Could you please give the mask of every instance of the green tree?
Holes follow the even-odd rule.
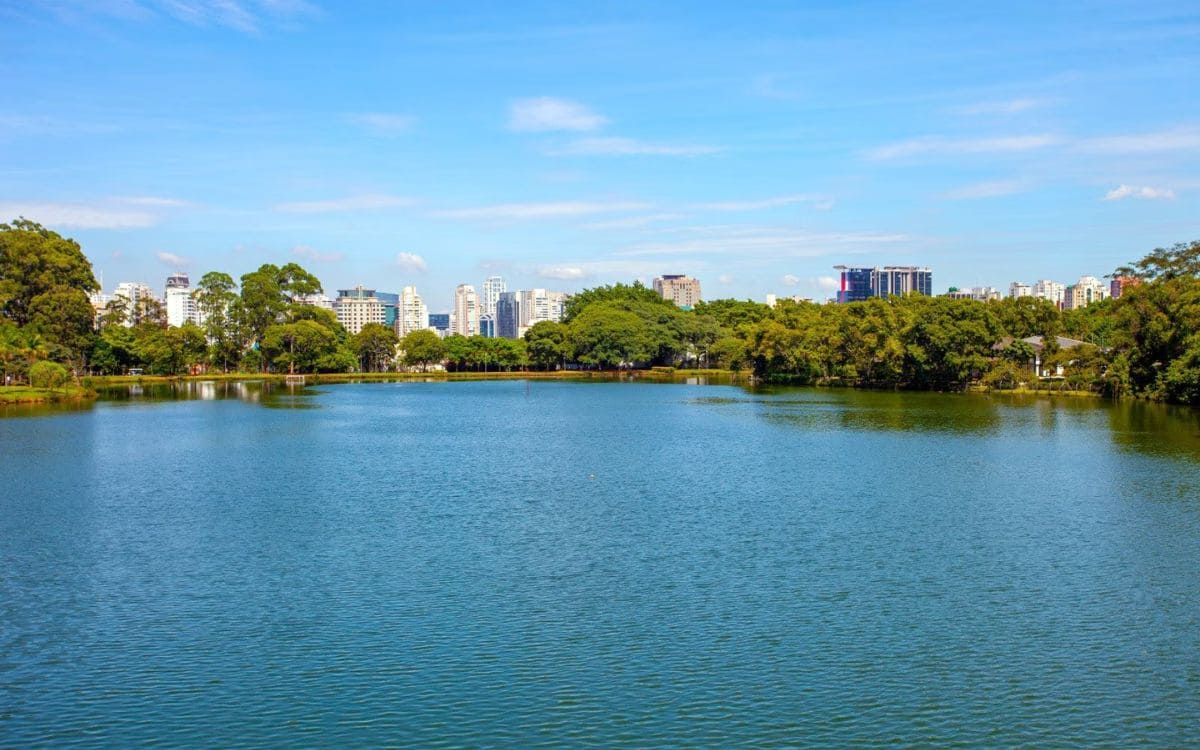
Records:
[[[281,370],[307,372],[317,371],[319,362],[336,354],[339,348],[335,334],[326,327],[312,320],[302,320],[295,323],[277,324],[269,327],[264,333],[262,344],[262,351],[265,358]],[[350,363],[353,368],[354,354],[350,352]]]
[[[405,335],[398,345],[402,351],[404,364],[410,367],[420,366],[423,371],[427,370],[429,365],[441,362],[447,351],[443,342],[434,331],[425,329],[413,331]]]
[[[70,377],[66,369],[58,363],[47,361],[39,361],[29,369],[29,379],[32,386],[38,388],[59,388],[67,384]]]
[[[231,363],[235,363],[242,348],[235,312],[235,304],[238,297],[234,280],[230,275],[222,272],[212,271],[205,274],[199,281],[193,295],[199,315],[202,320],[205,335],[210,347],[209,358],[214,365],[219,365],[223,372],[228,372]]]
[[[35,312],[34,300],[43,295],[74,290],[86,294],[99,289],[90,263],[75,240],[67,239],[35,222],[20,218],[8,224],[0,224],[0,317],[6,317],[20,327],[32,322]],[[85,327],[91,329],[90,317]]]
[[[557,367],[565,367],[567,359],[571,353],[567,339],[567,327],[562,323],[551,321],[540,321],[531,326],[524,335],[528,358],[531,364],[538,369],[551,370]]]
[[[568,341],[579,362],[601,368],[606,368],[647,362],[654,356],[656,343],[643,320],[635,314],[606,303],[591,304],[577,315],[568,326]]]
[[[368,323],[362,327],[361,331],[351,338],[351,346],[358,359],[360,369],[365,372],[383,372],[390,369],[395,360],[397,347],[399,340],[394,330],[390,327],[376,323]]]

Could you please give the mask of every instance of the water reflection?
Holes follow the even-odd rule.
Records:
[[[239,400],[272,408],[316,408],[310,398],[321,392],[315,389],[269,381],[242,380],[236,381],[211,381],[187,381],[107,387],[99,389],[100,399],[107,402],[142,402]]]

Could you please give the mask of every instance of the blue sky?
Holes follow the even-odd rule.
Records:
[[[244,273],[265,262],[300,261],[331,290],[360,283],[389,291],[414,283],[435,310],[448,309],[454,285],[500,273],[513,288],[540,286],[567,290],[676,272],[700,277],[706,297],[828,296],[833,264],[923,264],[934,268],[935,289],[1098,275],[1157,246],[1200,238],[1200,6],[1193,2],[1080,3],[842,2],[668,3],[335,3],[316,0],[0,0],[0,221],[23,214],[79,239],[109,289],[121,280],[144,280],[159,288],[169,271]]]

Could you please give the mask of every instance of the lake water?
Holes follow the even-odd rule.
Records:
[[[749,391],[737,387],[512,381],[338,385],[291,393],[254,384],[191,385],[180,393],[124,392],[84,410],[13,410],[0,424],[0,743],[7,746],[598,746],[1195,746],[1200,744],[1200,412],[1145,404],[830,390]]]

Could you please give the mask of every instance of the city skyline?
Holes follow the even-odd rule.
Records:
[[[891,3],[856,9],[835,4],[763,5],[750,10],[681,6],[585,8],[515,4],[500,14],[462,2],[389,13],[370,6],[305,2],[62,2],[35,6],[0,2],[9,96],[0,109],[0,221],[25,216],[78,239],[106,280],[157,279],[175,271],[252,270],[263,263],[299,262],[329,287],[422,288],[430,309],[450,310],[455,285],[501,274],[516,288],[581,288],[679,273],[704,279],[706,298],[760,299],[768,292],[825,299],[837,290],[833,266],[929,265],[937,270],[936,294],[948,289],[1103,274],[1151,249],[1196,238],[1200,209],[1200,101],[1195,96],[1199,13],[1189,3],[1103,3],[1067,8],[1024,3],[997,8]]]

